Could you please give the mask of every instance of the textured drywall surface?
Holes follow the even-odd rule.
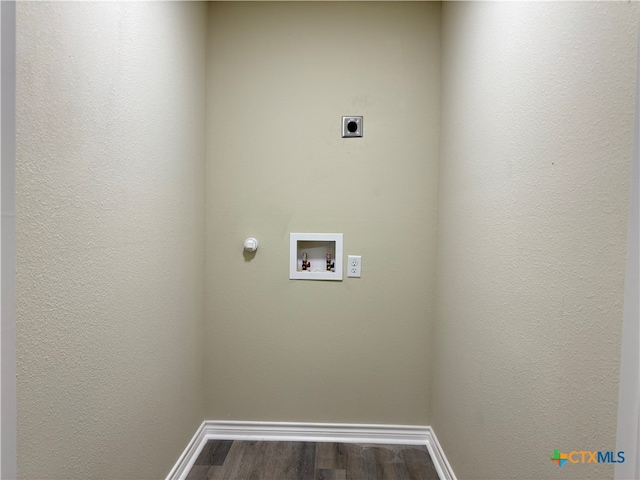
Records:
[[[202,322],[204,305],[204,160],[206,5],[183,3],[60,3],[22,2],[18,5],[17,36],[17,127],[17,264],[18,475],[21,479],[64,478],[163,478],[171,468],[204,417]]]
[[[629,182],[633,139],[638,7],[637,3],[453,3],[443,6],[443,84],[442,151],[439,186],[437,300],[430,420],[458,478],[612,478],[614,467],[594,463],[558,466],[549,460],[554,450],[615,450],[615,441]]]
[[[219,3],[210,4],[207,91],[206,381],[206,418],[242,420],[427,424],[429,369],[435,271],[435,239],[439,126],[440,5],[436,3]],[[289,280],[289,232],[344,233],[344,254],[362,255],[362,278],[333,282]],[[364,138],[341,139],[342,115],[364,115]],[[254,256],[243,254],[243,240],[254,235],[261,244]]]

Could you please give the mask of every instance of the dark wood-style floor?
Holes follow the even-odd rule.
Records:
[[[437,473],[425,446],[362,444],[294,442],[210,440],[205,446],[187,477],[188,480],[383,480],[438,480]]]

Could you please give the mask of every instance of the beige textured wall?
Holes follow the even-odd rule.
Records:
[[[206,5],[181,3],[63,3],[19,2],[17,26],[17,128],[17,256],[18,468],[20,478],[160,478],[166,475],[204,417],[202,322],[204,318],[204,160]]]
[[[439,199],[436,333],[430,419],[458,478],[612,478],[613,467],[590,464],[559,467],[548,460],[554,450],[615,450],[616,419],[630,164],[632,150],[638,4],[618,3],[447,3],[443,8],[443,109]]]
[[[207,106],[207,155],[206,408],[206,418],[241,420],[427,424],[429,371],[435,271],[435,235],[439,125],[440,5],[436,3],[219,3],[211,4],[209,19]],[[338,282],[292,281],[288,279],[289,232],[344,233],[344,253],[363,255],[362,278]],[[364,139],[340,138],[341,115],[364,115]],[[246,236],[257,236],[261,246],[253,259],[243,256],[242,243]]]

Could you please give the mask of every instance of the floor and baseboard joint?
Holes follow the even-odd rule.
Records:
[[[270,422],[224,421],[207,420],[201,424],[168,476],[166,480],[184,480],[207,442],[211,440],[291,441],[302,442],[368,443],[414,445],[426,445],[440,480],[457,480],[431,426],[382,425]]]

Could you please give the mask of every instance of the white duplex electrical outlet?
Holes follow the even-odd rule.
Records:
[[[347,265],[347,277],[356,277],[361,278],[361,256],[355,256],[349,255]]]

